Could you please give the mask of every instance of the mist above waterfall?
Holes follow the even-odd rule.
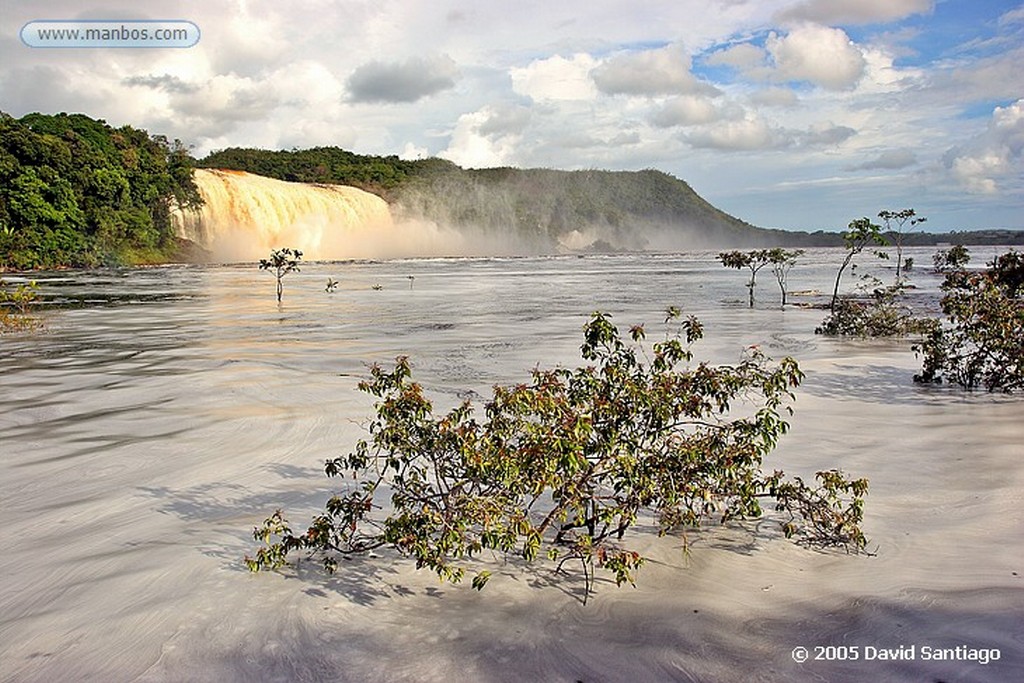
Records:
[[[764,244],[778,237],[722,213],[695,194],[686,183],[658,171],[624,172],[493,169],[469,171],[453,166],[419,168],[407,181],[384,192],[388,199],[355,187],[324,182],[289,182],[237,170],[197,169],[193,177],[206,204],[198,211],[175,211],[179,234],[209,250],[217,261],[251,261],[284,246],[301,250],[308,260],[439,256],[527,255],[603,251],[667,251]]]
[[[269,250],[288,246],[302,251],[307,260],[339,260],[343,259],[538,253],[545,250],[528,247],[513,234],[486,234],[470,229],[457,229],[420,216],[404,213],[399,217],[393,216],[388,203],[379,196],[354,187],[334,184],[288,182],[241,171],[229,170],[196,169],[193,177],[205,203],[199,211],[176,210],[173,215],[180,235],[210,251],[214,260],[225,262],[254,260],[265,256]]]

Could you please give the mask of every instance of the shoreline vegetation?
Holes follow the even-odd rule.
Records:
[[[757,227],[717,209],[698,195],[686,182],[658,170],[626,171],[495,168],[467,170],[443,159],[402,160],[396,156],[360,155],[335,147],[285,151],[229,148],[195,160],[182,142],[129,126],[116,127],[81,114],[29,114],[17,119],[0,111],[0,272],[78,267],[127,266],[209,261],[209,256],[199,244],[178,237],[172,217],[174,209],[198,209],[203,201],[192,175],[195,168],[235,169],[291,182],[350,185],[382,196],[399,217],[422,218],[453,227],[499,234],[505,231],[555,245],[565,235],[595,228],[614,237],[615,245],[601,238],[579,248],[580,253],[653,250],[645,232],[675,234],[688,229],[699,248],[843,246],[842,231],[801,232]],[[901,246],[982,245],[1024,245],[1023,230],[992,229],[941,233],[911,232],[899,235]]]

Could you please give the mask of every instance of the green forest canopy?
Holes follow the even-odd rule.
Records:
[[[18,120],[0,111],[0,267],[22,269],[167,261],[178,247],[170,214],[173,205],[198,206],[202,200],[192,179],[193,160],[182,143],[129,126],[115,127],[81,114],[28,114]]]

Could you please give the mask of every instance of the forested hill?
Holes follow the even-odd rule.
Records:
[[[402,160],[396,156],[364,156],[335,147],[321,147],[301,150],[281,151],[235,148],[218,151],[197,162],[198,167],[242,170],[287,181],[353,185],[385,197],[397,213],[412,217],[425,217],[440,224],[468,227],[496,234],[512,231],[520,236],[540,238],[554,245],[574,230],[584,233],[578,246],[601,249],[658,247],[647,239],[658,234],[682,236],[690,247],[842,246],[842,226],[810,232],[758,228],[717,209],[694,192],[686,182],[661,171],[569,171],[503,168],[465,169],[443,159]],[[1024,231],[994,230],[935,233],[917,231],[904,237],[905,245],[966,244],[1024,244]],[[865,213],[870,216],[883,207],[865,207]]]
[[[283,180],[354,185],[381,195],[399,212],[411,217],[423,217],[445,225],[468,227],[490,233],[511,232],[521,237],[540,238],[555,243],[574,231],[603,237],[595,241],[606,246],[635,249],[647,247],[645,235],[653,228],[663,231],[686,231],[695,244],[741,245],[778,244],[779,235],[759,229],[721,211],[698,196],[686,182],[654,169],[636,172],[498,168],[464,169],[443,159],[403,160],[396,157],[361,156],[332,146],[302,150],[276,151],[234,148],[216,152],[198,162],[200,167],[242,170]]]
[[[169,211],[175,203],[186,206],[202,202],[192,178],[193,161],[182,144],[126,125],[115,129],[102,121],[78,114],[30,114],[18,119],[0,112],[0,268],[26,269],[51,267],[162,262],[179,258],[180,241],[175,237]]]

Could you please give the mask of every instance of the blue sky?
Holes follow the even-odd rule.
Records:
[[[1024,3],[990,0],[651,0],[644,2],[579,1],[502,3],[446,0],[270,1],[84,2],[7,0],[0,21],[0,109],[10,113],[75,111],[182,139],[199,155],[228,146],[284,148],[334,144],[359,153],[440,156],[465,166],[660,169],[682,178],[718,207],[756,225],[808,230],[843,228],[852,219],[886,209],[915,208],[933,230],[1024,226]],[[203,29],[198,46],[179,50],[31,49],[18,40],[19,29],[31,19],[187,19]]]

